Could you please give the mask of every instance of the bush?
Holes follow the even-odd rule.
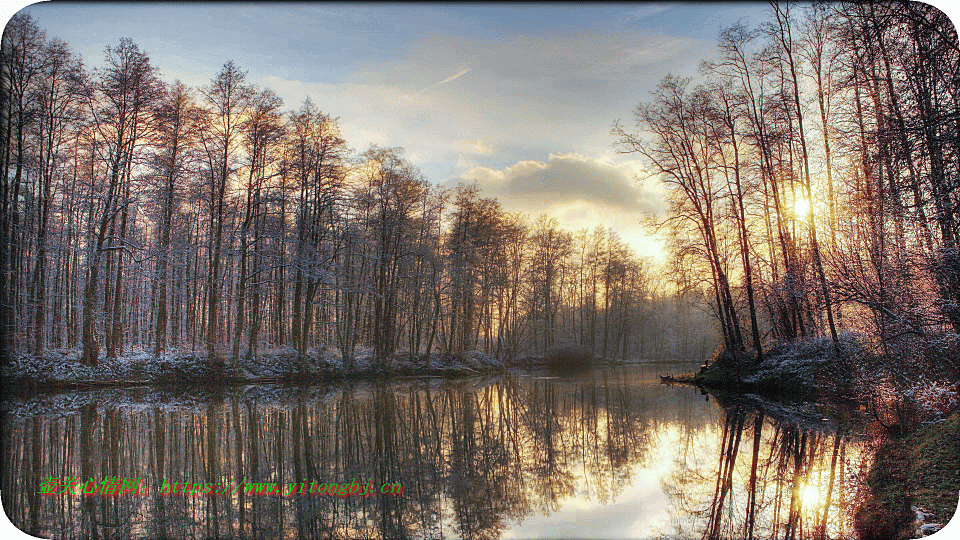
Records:
[[[553,347],[546,352],[545,359],[546,365],[554,369],[563,369],[567,370],[578,369],[582,369],[590,366],[594,358],[593,352],[588,348],[584,346],[576,344],[565,344]]]

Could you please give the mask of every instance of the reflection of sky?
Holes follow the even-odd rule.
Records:
[[[717,414],[712,425],[694,430],[675,424],[663,425],[650,445],[647,460],[630,468],[630,483],[610,502],[604,504],[586,495],[569,497],[560,501],[558,510],[548,515],[534,515],[523,518],[504,531],[503,538],[616,538],[645,539],[680,536],[699,535],[705,526],[717,476],[717,467],[723,433],[723,415],[713,404],[701,403]],[[785,482],[776,490],[774,434],[778,431],[768,417],[764,427],[758,465],[758,508],[757,531],[764,534],[776,519],[772,517],[774,492],[782,494],[780,526],[786,521],[793,478],[793,456],[787,457],[790,464],[779,481]],[[818,521],[825,504],[834,439],[832,435],[820,438],[815,451],[805,458],[808,464],[797,485],[797,508],[808,530]],[[731,489],[726,498],[722,530],[742,530],[752,458],[752,428],[748,421],[740,442]],[[853,484],[840,485],[839,477],[852,478],[850,467],[864,462],[862,444],[848,441],[843,444],[845,457],[836,472],[827,532],[833,537],[851,530],[844,511],[838,514],[839,500],[850,500]],[[698,518],[688,514],[664,490],[665,485],[679,490],[687,502],[703,512]],[[674,475],[680,467],[687,470],[686,481],[679,481]],[[583,485],[587,476],[580,471],[577,480]],[[737,517],[730,521],[731,509]],[[811,440],[819,437],[811,432]]]
[[[651,446],[648,461],[631,467],[630,475],[632,481],[612,502],[604,505],[597,501],[585,498],[571,497],[562,501],[559,511],[547,516],[538,515],[527,517],[503,533],[503,538],[644,538],[656,536],[667,525],[669,518],[667,512],[670,502],[662,487],[661,479],[676,466],[676,451],[680,442],[681,432],[675,425],[665,426],[658,435],[659,441]]]

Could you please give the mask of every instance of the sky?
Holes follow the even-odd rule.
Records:
[[[406,157],[435,185],[454,186],[461,182],[477,182],[485,196],[496,196],[507,210],[554,215],[568,231],[599,225],[613,227],[640,255],[658,257],[664,248],[639,223],[645,217],[663,211],[661,186],[643,173],[642,162],[634,155],[617,155],[610,129],[616,119],[632,126],[632,113],[667,73],[693,77],[701,60],[714,56],[717,33],[742,18],[755,25],[767,18],[767,3],[725,4],[421,4],[141,3],[45,2],[24,7],[49,34],[66,41],[90,68],[101,64],[105,47],[129,36],[147,53],[165,81],[179,79],[193,88],[207,83],[229,59],[248,72],[248,80],[279,93],[288,109],[298,108],[308,96],[325,112],[338,118],[345,139],[358,153],[372,144],[404,148]]]

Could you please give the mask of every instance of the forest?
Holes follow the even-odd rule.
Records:
[[[162,81],[148,55],[128,38],[106,49],[101,68],[88,69],[66,43],[48,36],[29,13],[14,16],[4,31],[1,88],[3,92],[0,206],[2,320],[0,330],[5,362],[13,355],[40,356],[51,350],[67,351],[88,366],[129,355],[197,354],[223,364],[283,349],[301,355],[322,347],[336,347],[348,368],[362,348],[382,367],[397,357],[478,350],[505,361],[541,353],[557,344],[580,343],[606,359],[703,357],[716,345],[701,289],[681,276],[662,280],[652,261],[639,257],[612,229],[567,231],[555,218],[508,212],[474,185],[440,186],[429,183],[398,147],[353,151],[338,130],[338,121],[307,98],[298,109],[288,111],[275,91],[249,83],[247,73],[230,61],[200,89]]]
[[[715,58],[703,62],[697,80],[669,75],[635,112],[635,126],[614,124],[619,151],[643,156],[649,172],[668,186],[669,214],[655,225],[670,239],[672,263],[708,292],[726,352],[745,361],[763,362],[766,347],[797,340],[826,339],[841,354],[842,333],[850,332],[912,379],[930,371],[955,383],[960,377],[957,334],[960,330],[960,136],[960,51],[955,28],[945,14],[923,3],[874,2],[866,3],[818,3],[803,7],[771,2],[767,21],[754,28],[742,22],[720,32]]]
[[[2,350],[39,356],[47,350],[72,350],[86,366],[132,353],[194,352],[220,363],[283,348],[299,353],[335,346],[348,366],[364,347],[384,367],[396,357],[479,350],[507,361],[575,342],[606,358],[701,358],[721,342],[727,354],[762,362],[765,348],[796,340],[825,338],[839,351],[842,332],[865,336],[882,355],[913,367],[946,361],[955,372],[960,322],[960,136],[960,52],[954,27],[942,12],[920,3],[819,3],[802,7],[773,2],[761,25],[739,23],[720,32],[715,55],[694,78],[669,75],[635,111],[634,124],[613,123],[612,144],[621,153],[642,158],[647,173],[667,186],[666,216],[636,216],[669,243],[666,264],[639,256],[611,229],[567,231],[555,218],[509,212],[474,185],[431,185],[399,148],[350,149],[334,118],[308,99],[290,111],[274,91],[254,85],[232,60],[199,89],[161,80],[147,53],[128,38],[106,48],[101,67],[89,70],[67,44],[47,35],[29,13],[14,16],[3,35],[2,183],[0,195]]]
[[[2,447],[4,508],[23,531],[95,538],[177,536],[543,537],[549,531],[630,531],[665,538],[909,538],[943,527],[957,509],[960,406],[960,40],[947,15],[920,2],[872,1],[756,4],[757,19],[726,25],[696,72],[666,74],[648,95],[629,96],[622,120],[603,120],[601,144],[662,194],[662,212],[635,216],[665,247],[659,259],[639,253],[613,227],[571,228],[555,217],[514,212],[475,183],[429,178],[400,147],[352,147],[335,112],[309,98],[292,106],[230,59],[196,86],[167,80],[133,39],[121,38],[91,65],[24,11],[5,27],[0,57],[0,371],[6,391],[0,411],[10,437]],[[369,479],[404,483],[404,497],[357,498],[175,497],[41,497],[42,479],[116,476],[218,483]],[[600,360],[564,371],[549,363],[559,350]],[[475,20],[516,19],[523,13],[489,11]],[[702,362],[698,374],[662,375],[660,369],[685,369]],[[517,29],[554,36],[524,21]]]

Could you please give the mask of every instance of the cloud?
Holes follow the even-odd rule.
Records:
[[[642,6],[635,10],[630,11],[624,14],[624,19],[633,22],[641,21],[659,13],[673,9],[674,6],[669,4],[651,3]]]
[[[457,73],[427,87],[421,90],[416,94],[418,95],[422,94],[438,86],[450,83],[451,82],[464,75],[472,70],[472,68],[466,68]]]
[[[477,166],[450,181],[451,185],[460,182],[476,182],[484,196],[497,198],[507,211],[519,211],[529,215],[544,213],[557,218],[564,228],[572,231],[596,226],[611,227],[641,255],[657,257],[663,253],[663,245],[639,222],[651,214],[661,214],[665,208],[661,188],[649,180],[636,180],[643,169],[638,162],[615,163],[609,159],[573,154],[551,154],[547,161],[523,160],[502,168]]]
[[[490,144],[480,139],[474,140],[461,139],[457,141],[458,146],[461,152],[469,154],[474,154],[485,155],[493,153],[493,146]]]
[[[423,170],[431,181],[440,182],[480,165],[499,168],[531,157],[545,161],[551,152],[575,152],[596,156],[611,151],[610,122],[627,115],[667,71],[686,72],[694,70],[701,55],[694,52],[708,41],[663,35],[607,34],[588,29],[571,34],[537,33],[495,37],[424,33],[394,55],[367,62],[335,78],[290,71],[259,75],[251,70],[252,81],[274,89],[294,108],[309,94],[322,110],[340,118],[344,136],[353,147],[362,150],[371,143],[402,147],[421,157]],[[386,137],[369,137],[371,130]]]
[[[472,70],[472,68],[468,68],[461,71],[456,74],[445,79],[439,82],[438,84],[445,84],[450,82],[458,78]]]
[[[501,170],[484,167],[474,167],[456,180],[476,182],[487,194],[509,201],[517,202],[533,210],[579,202],[583,202],[612,209],[646,215],[654,214],[663,209],[659,191],[635,179],[635,165],[615,164],[609,161],[576,154],[551,154],[547,162],[528,160],[515,163]]]

